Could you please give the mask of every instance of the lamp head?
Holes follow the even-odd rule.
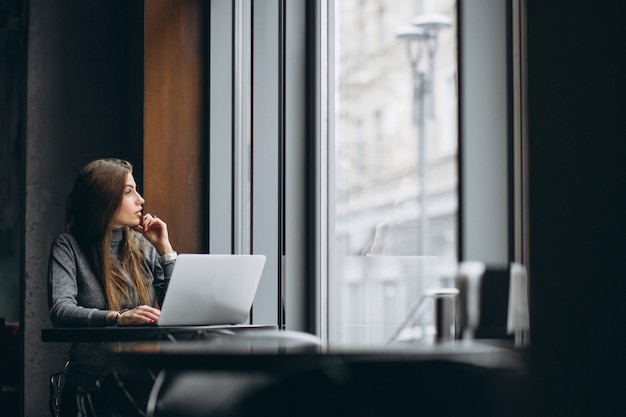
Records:
[[[416,40],[422,40],[428,38],[428,33],[423,29],[411,25],[407,25],[399,28],[396,32],[396,38],[407,41]]]
[[[452,25],[452,19],[446,15],[440,14],[424,14],[414,18],[411,22],[414,27],[418,28],[432,36],[436,36],[439,31],[443,29],[450,28]]]

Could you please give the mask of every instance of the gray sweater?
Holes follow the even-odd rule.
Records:
[[[52,323],[55,327],[106,327],[106,316],[111,310],[106,310],[106,300],[103,285],[100,278],[95,275],[75,236],[69,233],[62,233],[55,239],[50,253],[48,275],[48,288],[50,315]],[[68,374],[68,383],[89,388],[98,376],[107,370],[106,347],[103,343],[74,343],[69,351],[70,367]],[[138,239],[145,256],[145,264],[150,275],[145,277],[154,289],[151,299],[153,305],[155,300],[161,305],[175,264],[174,260],[161,264],[155,248],[140,233],[132,232],[132,238]],[[112,234],[111,247],[112,255],[117,258],[125,233],[123,229],[113,229]],[[127,300],[121,308],[132,308],[138,306],[133,302]],[[131,287],[131,296],[135,295]]]

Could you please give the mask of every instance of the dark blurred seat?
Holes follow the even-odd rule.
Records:
[[[158,417],[172,416],[183,417],[213,416],[218,417],[258,417],[263,416],[290,417],[294,416],[305,417],[321,416],[328,417],[365,416],[378,417],[411,415],[434,417],[522,417],[526,416],[525,388],[526,380],[523,374],[509,369],[493,369],[452,361],[397,362],[392,361],[365,361],[324,367],[275,378],[267,374],[243,374],[208,372],[187,372],[176,374],[163,385],[153,416]]]
[[[19,371],[20,367],[19,332],[19,324],[15,323],[6,323],[4,318],[0,318],[0,410],[2,410],[2,415],[7,417],[18,416],[19,410]]]
[[[487,266],[483,275],[480,296],[480,316],[478,328],[476,330],[475,337],[479,339],[497,339],[512,338],[507,333],[507,321],[509,294],[510,276],[510,267],[503,267]]]
[[[302,417],[322,416],[326,417],[365,416],[378,417],[411,415],[434,417],[457,417],[470,416],[493,417],[521,417],[527,415],[525,408],[525,375],[515,370],[487,368],[459,362],[430,360],[418,362],[384,361],[364,361],[325,367],[276,381],[267,386],[252,393],[242,400],[232,416],[247,417],[270,415],[278,417],[297,416]]]
[[[268,389],[274,382],[270,376],[258,373],[234,373],[202,371],[186,371],[164,375],[165,380],[159,388],[158,395],[153,398],[153,404],[149,404],[147,416],[162,417],[224,417],[233,415],[240,404],[247,397],[260,390]],[[265,414],[256,412],[257,417]]]
[[[245,399],[255,393],[271,389],[278,380],[274,372],[245,371],[241,369],[233,372],[215,371],[162,371],[156,380],[149,398],[147,408],[147,416],[161,417],[172,416],[180,417],[231,416]],[[296,331],[265,329],[255,329],[248,331],[242,330],[229,341],[241,341],[243,346],[265,352],[268,348],[274,352],[295,350],[302,353],[318,353],[321,346],[320,338],[310,334]]]

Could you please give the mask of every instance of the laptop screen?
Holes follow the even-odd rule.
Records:
[[[266,259],[265,255],[229,255],[207,254],[180,254],[177,259],[171,279],[165,296],[157,325],[163,326],[240,324],[247,320],[260,280]]]

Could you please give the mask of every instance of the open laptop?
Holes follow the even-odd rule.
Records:
[[[247,320],[255,296],[266,259],[265,255],[228,255],[206,254],[179,254],[173,272],[162,306],[157,326],[184,326],[240,324]]]

